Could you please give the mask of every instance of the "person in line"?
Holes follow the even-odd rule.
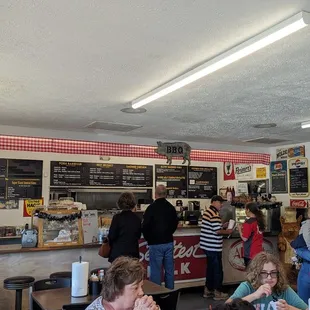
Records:
[[[231,303],[227,303],[218,305],[213,309],[215,310],[255,310],[255,307],[250,303],[241,299],[234,299]]]
[[[136,203],[135,198],[133,193],[129,192],[125,192],[120,195],[117,203],[118,207],[122,210],[121,213],[114,215],[112,221],[111,225],[109,230],[108,239],[110,245],[110,249],[109,262],[113,262],[117,258],[120,256],[127,256],[137,258],[139,258],[139,240],[141,236],[142,229],[141,225],[141,221],[135,213],[136,209]]]
[[[297,290],[298,294],[304,302],[308,303],[308,299],[310,298],[310,207],[308,210],[308,219],[302,223],[302,226],[300,230],[299,235],[290,245],[294,248],[297,255],[301,260],[301,267],[298,273],[297,284]]]
[[[115,260],[107,270],[103,279],[103,287],[100,296],[89,305],[85,310],[159,310],[159,308],[153,300],[151,296],[144,295],[142,287],[144,275],[144,269],[139,260],[127,257],[120,257]]]
[[[143,235],[149,246],[150,272],[150,280],[156,284],[161,285],[162,266],[164,269],[164,275],[165,287],[169,289],[174,289],[174,248],[173,235],[177,228],[178,222],[177,214],[174,206],[166,200],[167,194],[166,186],[160,185],[155,188],[155,200],[145,211],[142,225]]]
[[[229,304],[233,299],[240,298],[253,304],[258,309],[273,309],[274,303],[277,310],[291,310],[298,309],[305,310],[308,308],[306,303],[300,298],[288,284],[284,269],[278,258],[273,254],[265,252],[261,252],[255,256],[248,268],[246,277],[247,281],[241,283],[232,296],[227,301]]]
[[[252,259],[259,253],[263,251],[263,233],[265,229],[265,219],[263,214],[261,210],[259,210],[258,206],[255,202],[251,202],[246,204],[245,209],[247,220],[243,224],[238,226],[238,231],[239,229],[240,236],[243,241],[244,257],[244,263],[246,268],[247,268]]]
[[[229,296],[222,292],[223,273],[222,258],[223,239],[223,235],[230,235],[234,230],[224,230],[219,212],[223,203],[223,197],[216,195],[211,198],[211,206],[206,209],[203,215],[200,238],[200,248],[205,252],[207,259],[206,280],[203,298],[212,298],[215,300],[226,300]]]

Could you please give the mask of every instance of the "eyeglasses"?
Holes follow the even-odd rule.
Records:
[[[274,271],[269,273],[267,272],[261,272],[260,275],[263,279],[267,279],[268,277],[269,276],[274,279],[278,277],[279,273],[280,272]]]

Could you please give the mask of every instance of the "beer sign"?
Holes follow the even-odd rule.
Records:
[[[235,170],[234,168],[235,174],[236,179],[240,181],[243,180],[253,180],[253,165],[251,164],[235,164]]]

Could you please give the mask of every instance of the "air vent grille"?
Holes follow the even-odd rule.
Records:
[[[143,126],[137,125],[128,124],[116,123],[99,121],[95,121],[87,125],[86,128],[90,129],[99,130],[111,131],[122,132],[129,132],[142,127]]]

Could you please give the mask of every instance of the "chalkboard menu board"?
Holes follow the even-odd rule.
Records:
[[[51,161],[51,176],[50,185],[60,187],[64,186],[69,187],[79,186],[86,187],[153,187],[153,166],[141,165],[128,165],[104,163],[93,163],[71,162],[57,162]]]
[[[308,159],[306,158],[295,158],[289,160],[289,192],[290,196],[295,197],[307,197],[309,194],[308,172]]]
[[[32,160],[10,159],[0,159],[0,199],[25,199],[23,198],[37,199],[42,197],[42,171],[43,161]]]
[[[169,198],[187,198],[188,195],[187,190],[188,185],[187,178],[187,166],[177,166],[159,165],[155,165],[155,175],[156,185],[162,184],[166,186],[168,195],[166,196]]]
[[[287,178],[287,162],[288,161],[284,160],[282,161],[275,161],[271,162],[270,166],[271,186],[271,193],[274,194],[288,193]]]
[[[202,167],[196,166],[198,167],[188,166],[188,198],[211,198],[212,196],[217,194],[217,168],[213,167]]]

